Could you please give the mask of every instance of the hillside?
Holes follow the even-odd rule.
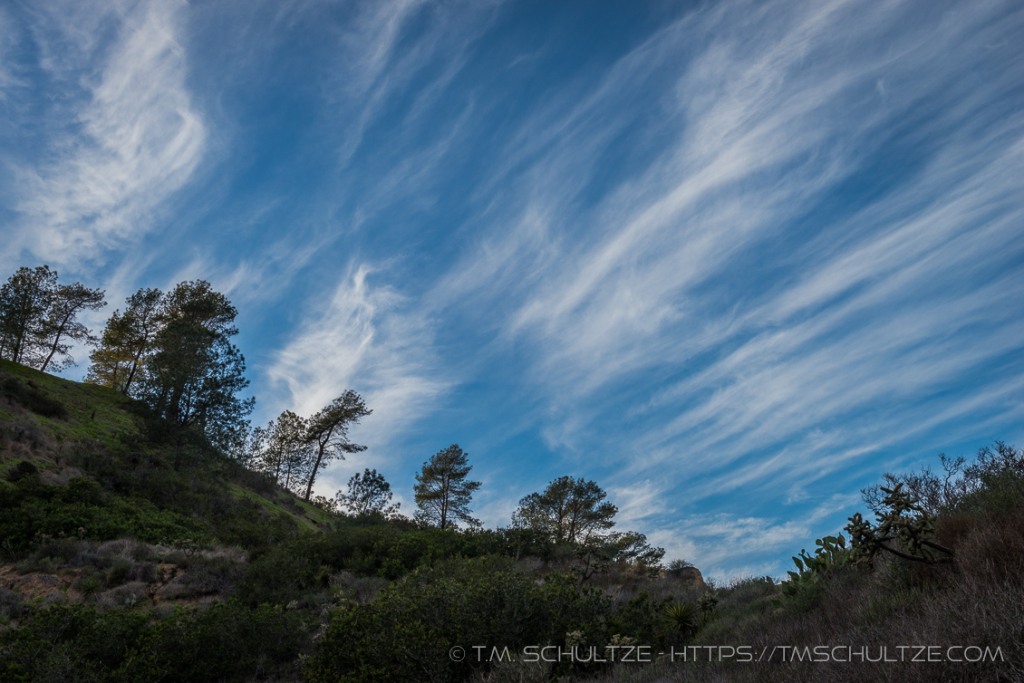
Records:
[[[0,675],[3,681],[477,681],[592,681],[923,681],[1024,681],[1024,452],[998,443],[969,462],[960,460],[945,481],[931,474],[888,476],[871,499],[881,518],[894,499],[877,493],[900,484],[914,493],[902,519],[946,551],[938,558],[897,538],[891,554],[826,537],[809,556],[804,552],[787,582],[753,576],[720,587],[682,561],[660,568],[596,557],[583,546],[556,542],[532,529],[437,529],[399,517],[348,516],[309,505],[261,474],[246,469],[200,439],[179,444],[145,406],[102,387],[72,382],[4,361],[0,371]],[[906,655],[898,647],[937,647],[939,660],[877,661],[879,653]],[[830,647],[861,647],[867,658],[845,663]],[[536,656],[542,646],[564,654],[549,662]],[[980,659],[959,661],[948,653],[981,653]]]
[[[148,501],[164,516],[182,515],[181,530],[165,529],[168,540],[192,536],[244,547],[278,541],[300,531],[312,531],[333,526],[328,515],[270,481],[207,449],[192,448],[191,459],[176,471],[174,447],[161,438],[160,425],[148,418],[145,407],[109,388],[67,380],[0,359],[0,467],[6,488],[9,472],[37,468],[43,485],[64,485],[79,476],[98,483],[105,494],[97,505],[117,506],[119,501]],[[86,537],[109,541],[119,534],[114,526],[105,531],[84,525]],[[148,540],[156,540],[157,521],[139,518]],[[41,531],[50,535],[79,533],[77,528],[63,528],[55,522]]]

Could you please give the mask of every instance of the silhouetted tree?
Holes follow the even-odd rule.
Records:
[[[45,265],[34,268],[22,267],[0,288],[0,357],[30,366],[38,366],[45,357],[47,320],[53,301],[54,293],[57,287],[57,273]]]
[[[594,534],[599,534],[615,525],[613,519],[618,510],[616,506],[604,501],[606,494],[595,482],[569,476],[563,476],[551,482],[543,493],[533,493],[520,500],[518,508],[512,517],[514,526],[545,531],[553,540],[574,543],[585,543]]]
[[[299,494],[308,477],[313,457],[313,449],[306,441],[308,425],[306,419],[286,409],[279,417],[268,424],[266,449],[263,455],[263,470],[273,473],[275,478],[282,486]]]
[[[265,471],[263,467],[263,455],[266,450],[269,436],[268,428],[260,427],[251,428],[247,425],[237,432],[237,437],[230,445],[228,455],[242,466],[255,472]]]
[[[659,569],[665,554],[665,549],[650,545],[645,534],[637,532],[627,531],[623,533],[612,533],[607,535],[606,541],[613,551],[612,555],[615,560],[624,561],[631,565],[640,566],[649,570]]]
[[[315,454],[309,474],[304,499],[309,500],[315,479],[320,467],[335,459],[344,459],[344,454],[362,451],[367,447],[350,443],[347,438],[349,428],[362,418],[372,413],[365,405],[358,393],[349,389],[330,404],[314,415],[307,422],[305,442],[314,448]]]
[[[237,394],[249,384],[244,375],[245,359],[228,338],[238,332],[233,324],[237,311],[223,295],[214,291],[206,281],[198,281],[179,283],[166,297],[158,318],[161,327],[154,337],[152,353],[147,356],[145,383],[139,394],[159,414],[172,424],[178,434],[179,454],[183,435],[190,428],[196,428],[215,444],[221,444],[230,439],[252,409],[255,399],[241,400]]]
[[[390,516],[396,513],[401,504],[389,504],[393,496],[391,492],[389,483],[376,470],[367,469],[361,474],[357,473],[351,477],[348,483],[347,492],[339,491],[336,495],[336,499],[340,507],[353,514],[379,513],[385,516]]]
[[[59,369],[74,364],[74,359],[69,355],[70,346],[65,340],[89,343],[95,343],[95,339],[86,326],[76,320],[77,315],[83,311],[99,309],[106,305],[103,289],[90,289],[79,283],[57,286],[51,297],[51,304],[43,328],[43,334],[49,346],[49,351],[40,369],[45,372],[56,356],[60,359],[54,364]]]
[[[472,467],[467,462],[467,456],[458,445],[453,444],[430,458],[424,465],[420,473],[416,475],[415,500],[420,509],[414,514],[416,518],[436,525],[443,529],[453,527],[460,521],[472,526],[479,526],[479,521],[471,517],[469,507],[473,493],[481,486],[480,482],[468,481],[467,477]]]

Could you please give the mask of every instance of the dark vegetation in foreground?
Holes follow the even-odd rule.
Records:
[[[681,562],[665,568],[627,560],[596,561],[576,543],[524,528],[457,530],[373,513],[351,516],[316,507],[277,485],[273,478],[250,471],[197,436],[186,443],[140,403],[102,386],[77,384],[5,361],[0,368],[0,552],[0,680],[21,681],[658,681],[662,680],[1015,681],[1024,677],[1024,453],[999,443],[969,461],[943,459],[947,472],[889,477],[864,497],[881,522],[852,524],[857,543],[822,538],[814,554],[803,554],[788,582],[755,577],[718,588]],[[608,646],[648,645],[653,655],[690,646],[864,646],[870,660],[901,645],[973,646],[1000,652],[995,662],[838,662],[724,661],[628,663],[531,662],[521,656],[524,646],[551,645],[608,658]],[[449,655],[457,645],[467,652],[460,662]]]

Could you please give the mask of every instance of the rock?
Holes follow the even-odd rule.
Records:
[[[675,571],[675,576],[678,581],[685,584],[699,587],[705,585],[705,583],[700,570],[695,567],[686,567]]]

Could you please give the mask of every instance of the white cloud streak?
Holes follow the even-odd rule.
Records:
[[[857,495],[836,495],[822,502],[798,519],[783,521],[776,518],[745,516],[724,512],[693,515],[679,521],[670,528],[663,528],[649,534],[649,541],[666,549],[666,558],[680,558],[697,562],[704,576],[715,577],[719,580],[752,575],[782,575],[789,562],[787,554],[795,555],[801,547],[814,553],[814,535],[822,536],[817,526],[823,522],[834,521],[859,500]],[[835,528],[824,533],[833,534],[840,530]],[[763,560],[764,556],[775,557],[770,561]]]
[[[738,488],[770,487],[795,502],[804,487],[945,420],[1005,415],[1020,395],[1021,381],[996,379],[969,392],[948,392],[1020,353],[1024,329],[1016,313],[1024,297],[1018,265],[1024,257],[1024,116],[1018,106],[994,123],[986,110],[1024,74],[1010,36],[1024,27],[1021,11],[1001,1],[950,5],[943,14],[920,14],[912,3],[723,3],[688,15],[624,57],[594,90],[575,104],[560,101],[533,117],[511,141],[487,188],[515,187],[503,212],[488,206],[489,235],[432,293],[440,308],[472,306],[486,320],[505,312],[501,336],[507,345],[529,342],[537,352],[528,376],[536,390],[559,400],[545,429],[553,447],[596,443],[609,416],[626,415],[630,426],[604,443],[604,466],[618,473],[623,495],[659,510],[681,496],[692,502]],[[669,141],[641,172],[621,173],[619,183],[593,203],[586,190],[610,142],[630,124],[630,95],[668,72],[668,96],[634,105],[660,111],[653,131]],[[856,206],[844,202],[845,186],[864,182],[893,129],[903,129],[925,161],[896,179],[897,187]],[[662,477],[704,475],[697,495],[666,487],[662,503],[644,487],[656,470]],[[978,81],[978,66],[1001,48],[1006,71]],[[614,394],[622,382],[632,392],[641,376],[662,388],[665,375],[681,378],[658,391]],[[814,210],[822,217],[809,229],[801,221]],[[514,303],[510,315],[489,293]],[[807,529],[782,526],[779,538]]]
[[[491,114],[493,90],[475,83],[441,108],[495,17],[498,4],[443,4],[394,0],[353,6],[348,24],[323,23],[337,42],[326,63],[318,132],[336,156],[337,183],[302,234],[317,233],[304,251],[284,236],[268,252],[218,266],[218,256],[197,256],[186,276],[208,274],[241,301],[272,297],[334,241],[381,229],[381,215],[428,213],[416,226],[429,227],[434,189],[449,160],[477,153],[465,145],[485,143],[494,162],[465,182],[469,205],[456,207],[461,257],[431,261],[435,273],[405,286],[393,263],[373,266],[347,253],[348,271],[304,303],[299,326],[264,370],[288,395],[273,406],[310,414],[348,387],[361,392],[375,411],[357,437],[384,452],[435,413],[439,397],[485,363],[503,364],[531,405],[490,419],[527,422],[558,455],[586,453],[608,478],[623,521],[714,571],[765,566],[763,555],[802,542],[852,499],[813,493],[822,477],[860,477],[866,462],[945,422],[983,425],[1011,414],[1024,388],[1019,361],[1024,329],[1016,313],[1024,297],[1018,264],[1024,260],[1024,114],[1018,105],[1024,11],[1003,0],[922,4],[854,0],[711,3],[661,28],[605,70],[562,84],[529,110],[516,131],[501,123],[498,141],[484,139],[479,122]],[[138,234],[169,197],[194,177],[211,135],[186,86],[182,2],[114,4],[108,14],[90,9],[37,35],[53,78],[83,91],[63,110],[69,132],[53,141],[50,162],[20,171],[20,246],[45,259],[88,258]],[[738,511],[725,497],[739,492],[809,513],[801,522]],[[293,28],[321,15],[324,5],[297,3],[277,17]],[[484,501],[488,519],[505,514],[520,494],[503,492]],[[441,324],[463,333],[450,349],[436,345]],[[112,45],[96,40],[98,21],[117,25]],[[521,424],[501,424],[494,432],[527,431]]]
[[[55,129],[68,131],[51,140],[49,159],[38,166],[17,168],[21,200],[15,207],[21,214],[16,244],[41,259],[59,263],[76,263],[120,246],[144,234],[162,204],[191,178],[203,156],[208,132],[187,88],[187,58],[180,38],[185,2],[157,1],[80,6],[76,4],[49,6],[50,13],[41,15],[38,36],[44,56],[43,65],[73,105],[53,111]],[[97,44],[100,27],[116,24],[116,36],[110,46]]]
[[[306,321],[291,341],[278,351],[266,372],[270,380],[287,388],[290,398],[280,400],[278,410],[288,408],[303,415],[310,415],[347,389],[357,390],[374,412],[353,435],[371,446],[382,449],[396,432],[424,415],[432,399],[447,388],[448,382],[437,379],[430,356],[431,336],[429,325],[408,309],[408,302],[387,286],[375,286],[369,281],[374,273],[368,265],[353,266],[328,300],[311,302],[306,312]]]

